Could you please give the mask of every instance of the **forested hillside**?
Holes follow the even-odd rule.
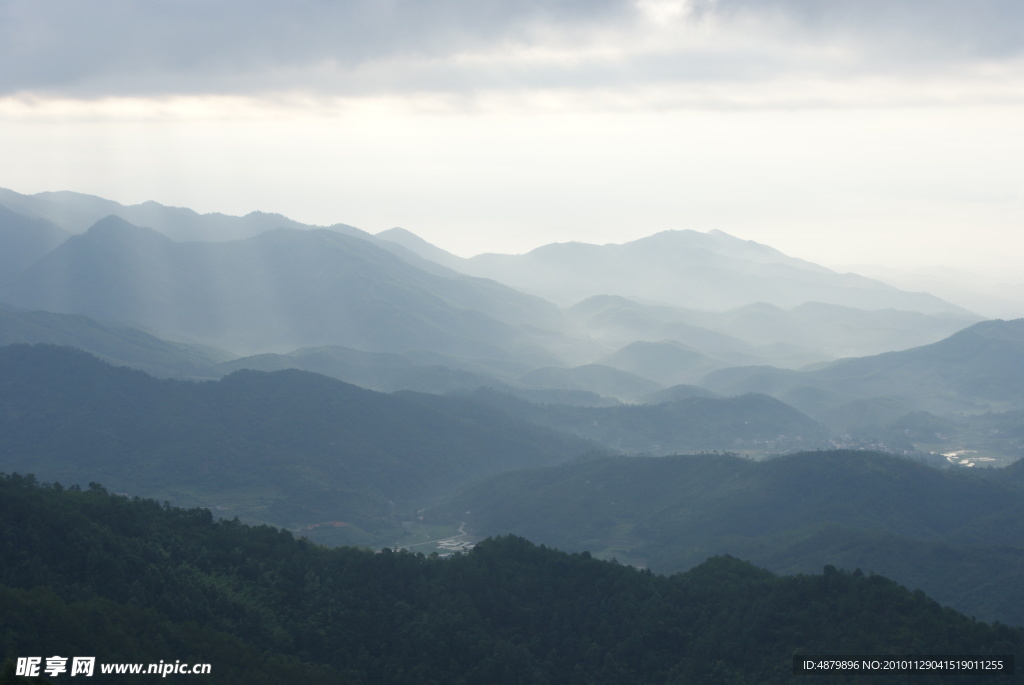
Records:
[[[464,519],[470,531],[482,536],[513,533],[567,550],[586,551],[667,572],[686,570],[713,555],[732,554],[783,573],[811,572],[826,564],[881,573],[975,616],[1024,625],[1024,492],[1017,477],[1021,466],[984,473],[943,471],[889,455],[849,451],[807,452],[759,462],[728,455],[710,454],[648,458],[611,458],[499,475],[463,491],[429,514],[439,520]]]
[[[0,476],[0,649],[5,657],[59,654],[92,654],[101,662],[175,660],[211,663],[214,682],[367,683],[580,683],[809,683],[829,681],[791,673],[794,654],[989,655],[1021,653],[1022,629],[976,622],[881,577],[827,567],[822,574],[780,578],[732,557],[713,558],[689,572],[669,577],[537,546],[517,536],[484,541],[470,552],[447,560],[408,553],[320,547],[270,527],[251,528],[232,521],[215,521],[208,511],[180,509],[109,494],[98,484],[82,489],[38,484],[33,477]],[[942,674],[930,683],[973,683],[976,675]],[[893,682],[892,678],[862,678],[859,682]],[[117,683],[149,682],[125,675]],[[1013,682],[1012,678],[995,676],[984,682]]]

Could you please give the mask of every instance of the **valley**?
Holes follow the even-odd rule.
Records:
[[[470,535],[465,529],[465,521],[460,521],[457,529],[453,532],[450,528],[433,526],[426,526],[421,523],[404,522],[403,527],[406,533],[414,538],[443,536],[421,542],[410,542],[403,540],[403,544],[395,547],[396,551],[405,550],[429,555],[437,554],[443,557],[449,557],[453,554],[469,552],[476,544]]]

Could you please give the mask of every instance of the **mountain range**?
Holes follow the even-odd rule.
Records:
[[[550,244],[523,255],[455,256],[400,228],[373,235],[345,224],[313,227],[267,212],[231,217],[148,203],[130,206],[71,192],[24,195],[0,189],[0,475],[3,557],[19,561],[0,565],[0,648],[19,655],[35,634],[64,634],[75,649],[100,636],[149,622],[124,643],[145,651],[140,640],[219,645],[235,674],[258,662],[267,677],[253,681],[310,682],[596,682],[754,682],[807,645],[915,650],[950,644],[986,650],[1020,640],[1019,630],[985,626],[940,608],[923,593],[972,616],[1024,625],[1024,320],[987,320],[937,297],[816,265],[718,231],[665,231],[621,245]],[[734,639],[758,659],[754,672],[722,654]],[[384,548],[329,550],[324,545]]]
[[[245,240],[220,243],[175,242],[153,230],[136,227],[110,216],[70,239],[20,273],[4,291],[4,298],[18,307],[78,314],[139,326],[171,338],[247,352],[285,351],[309,345],[336,344],[374,351],[402,351],[419,348],[453,351],[468,356],[507,356],[513,352],[550,359],[550,355],[531,342],[526,326],[543,331],[558,320],[559,310],[543,300],[457,274],[444,278],[417,269],[370,242],[334,231],[276,229]]]
[[[677,380],[694,381],[696,373],[743,363],[767,363],[791,367],[845,356],[869,354],[933,342],[979,319],[968,312],[926,294],[905,292],[862,277],[841,274],[719,232],[669,231],[623,245],[549,245],[525,255],[482,255],[465,261],[397,228],[374,236],[342,223],[321,229],[268,213],[230,217],[147,203],[127,207],[104,199],[67,192],[26,195],[0,190],[0,252],[9,255],[0,284],[0,300],[10,306],[84,315],[178,341],[224,348],[233,354],[286,353],[302,347],[336,345],[364,351],[401,353],[423,349],[468,358],[491,358],[494,367],[521,360],[519,375],[538,367],[595,364],[633,342],[674,341],[693,348],[703,359],[691,375],[679,374]],[[26,244],[26,226],[35,226],[34,245]],[[596,308],[581,301],[610,296]]]
[[[240,369],[313,371],[380,391],[407,389],[436,393],[470,393],[485,386],[535,402],[596,407],[627,403],[660,403],[675,386],[700,387],[720,395],[766,394],[787,403],[833,430],[914,449],[901,423],[916,412],[926,412],[951,435],[985,411],[1010,412],[1019,406],[1012,371],[1019,349],[995,350],[969,313],[929,295],[906,292],[789,257],[769,247],[716,232],[668,231],[622,245],[551,245],[520,256],[483,255],[466,261],[397,228],[375,236],[343,224],[317,229],[269,213],[227,218],[149,203],[127,207],[101,198],[63,192],[28,196],[2,190],[0,200],[0,252],[6,259],[0,287],[0,342],[43,342],[78,346],[111,361],[173,378],[215,379]],[[618,445],[652,446],[681,443],[621,435]],[[703,289],[739,299],[687,301]],[[532,275],[530,290],[548,295],[567,307],[498,282],[523,285]],[[928,346],[957,347],[959,357],[944,361]]]
[[[614,294],[643,302],[707,311],[730,310],[756,301],[791,309],[810,300],[864,309],[892,308],[931,314],[969,312],[925,293],[909,293],[854,274],[839,274],[818,265],[786,255],[770,247],[718,231],[669,230],[623,244],[558,243],[542,246],[522,255],[483,254],[467,259],[442,255],[438,249],[395,229],[377,235],[419,253],[424,257],[469,274],[484,276],[544,297],[565,307],[594,296]]]

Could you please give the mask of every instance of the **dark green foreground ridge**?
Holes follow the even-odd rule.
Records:
[[[567,554],[512,536],[486,540],[469,553],[445,559],[401,552],[319,547],[275,528],[214,520],[210,512],[113,495],[94,483],[86,490],[37,483],[32,476],[0,475],[0,647],[3,656],[95,655],[102,662],[190,661],[212,663],[212,676],[179,676],[179,682],[287,683],[814,683],[820,677],[791,674],[793,654],[987,655],[1024,654],[1024,630],[970,619],[883,577],[827,568],[823,574],[779,577],[732,557],[715,557],[688,572],[667,577],[578,554]],[[926,682],[979,682],[979,676],[950,674]],[[154,676],[120,676],[117,683],[150,682]],[[0,682],[21,682],[8,667]],[[1014,682],[997,675],[983,682]],[[876,682],[904,682],[890,675]]]

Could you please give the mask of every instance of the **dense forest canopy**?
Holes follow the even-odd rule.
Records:
[[[826,567],[823,574],[779,577],[732,557],[715,557],[686,573],[667,576],[539,546],[515,535],[486,540],[469,552],[449,559],[402,552],[320,547],[269,526],[249,527],[232,520],[215,520],[209,512],[110,494],[100,485],[66,488],[17,474],[0,477],[0,649],[6,657],[48,654],[96,654],[102,661],[156,661],[168,658],[212,663],[216,682],[552,683],[817,682],[816,677],[792,675],[793,654],[993,655],[1018,653],[1024,642],[1022,629],[976,622],[880,576]],[[931,682],[976,682],[970,677],[944,674]]]

